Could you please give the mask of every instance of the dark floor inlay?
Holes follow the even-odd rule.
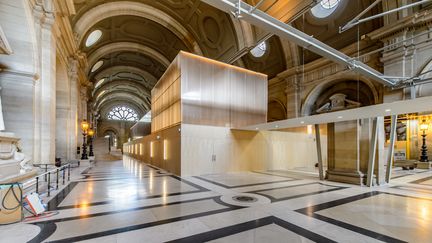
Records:
[[[395,196],[406,197],[424,200],[431,200],[426,198],[413,197],[404,195],[385,192],[375,191],[365,193],[324,203],[296,210],[296,212],[309,216],[334,225],[365,235],[373,238],[379,240],[387,242],[399,242],[401,243],[405,241],[367,229],[338,220],[321,215],[315,212],[338,206],[356,201],[368,198],[382,194],[394,195]]]
[[[257,228],[273,224],[275,224],[299,235],[315,242],[335,242],[335,241],[293,224],[274,216],[270,216],[268,217],[262,218],[238,224],[218,229],[187,237],[175,240],[168,242],[205,242],[214,240],[244,232],[250,230],[257,229]],[[285,242],[290,242],[287,238]]]
[[[250,196],[246,196],[242,195],[240,196],[236,196],[232,197],[233,200],[239,202],[243,202],[250,203],[258,201],[258,199],[254,197]]]

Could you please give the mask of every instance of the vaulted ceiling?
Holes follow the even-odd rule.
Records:
[[[233,62],[246,53],[258,43],[261,33],[247,24],[243,23],[229,15],[198,0],[132,0],[128,1],[118,0],[75,0],[76,15],[71,18],[71,22],[82,52],[86,55],[88,63],[87,73],[90,81],[94,84],[91,92],[93,109],[104,118],[111,107],[120,104],[127,105],[136,109],[139,115],[144,115],[150,108],[150,94],[153,87],[180,50],[187,51],[225,62]],[[259,60],[244,61],[239,63],[254,65],[260,70],[265,70],[266,59],[283,59],[283,52],[276,53],[280,46],[278,38],[274,38],[274,53]],[[86,46],[87,39],[96,30],[100,30],[103,34],[92,46]],[[93,68],[96,63],[101,64],[97,69]],[[275,75],[278,71],[272,71],[271,75]],[[275,65],[275,60],[268,65]],[[279,69],[283,71],[284,66]]]
[[[265,30],[261,30],[208,5],[199,0],[74,0],[76,13],[70,20],[82,51],[87,58],[88,64],[87,72],[88,78],[93,84],[91,95],[92,109],[104,118],[108,110],[116,105],[123,104],[135,109],[142,117],[150,108],[150,98],[151,90],[178,52],[182,50],[265,73],[271,78],[290,67],[301,62],[302,57],[305,63],[315,60],[318,56],[305,50],[293,48],[276,36],[267,39],[267,50],[263,56],[255,57],[248,52],[263,40],[267,34]],[[292,25],[297,28],[338,49],[354,43],[359,36],[381,26],[380,20],[368,22],[341,34],[338,33],[338,27],[344,24],[373,2],[373,0],[363,0],[353,1],[343,0],[329,18],[316,18],[309,12],[297,19]],[[87,38],[96,30],[100,30],[102,35],[92,46],[86,46]],[[246,0],[251,4],[256,4],[259,0]],[[375,8],[370,14],[382,10]],[[351,7],[351,2],[355,2],[355,7]],[[100,66],[96,70],[95,63]]]

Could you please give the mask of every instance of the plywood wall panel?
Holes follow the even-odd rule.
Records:
[[[184,52],[180,52],[179,57],[181,76],[181,82],[182,122],[186,124],[208,125],[232,127],[236,127],[261,123],[266,122],[267,116],[267,76],[263,74],[258,73]]]

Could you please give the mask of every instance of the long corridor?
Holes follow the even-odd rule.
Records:
[[[59,213],[50,217],[7,226],[1,228],[1,242],[75,242],[79,241],[96,242],[164,242],[169,241],[192,242],[214,241],[219,242],[264,242],[325,242],[373,242],[377,241],[394,242],[429,242],[432,235],[431,228],[432,199],[430,191],[432,184],[432,172],[417,171],[417,173],[402,171],[395,173],[393,186],[372,189],[302,178],[280,171],[219,174],[181,178],[124,156],[123,161],[99,162],[87,169],[48,202],[48,210]]]

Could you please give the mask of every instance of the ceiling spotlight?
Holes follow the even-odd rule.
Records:
[[[340,119],[344,118],[341,116],[336,117],[339,119]]]
[[[303,124],[306,122],[302,121],[299,123]]]
[[[278,128],[280,126],[276,125],[275,124],[275,128]]]
[[[392,110],[390,109],[386,109],[385,112],[390,112]]]
[[[257,128],[256,126],[255,130],[259,130],[258,126]]]

